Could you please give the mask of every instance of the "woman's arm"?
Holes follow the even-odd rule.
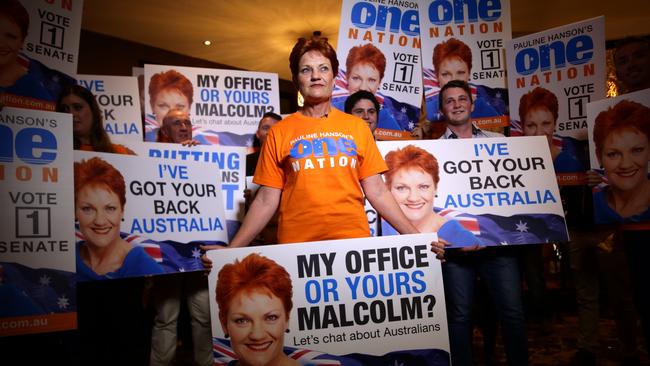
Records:
[[[419,232],[405,216],[392,195],[388,190],[380,175],[376,174],[363,179],[361,183],[365,196],[371,204],[383,218],[387,220],[400,234],[411,234]]]
[[[228,246],[229,248],[246,246],[258,235],[271,219],[277,210],[280,202],[281,194],[282,190],[265,186],[261,186],[258,191],[249,209],[239,230]]]

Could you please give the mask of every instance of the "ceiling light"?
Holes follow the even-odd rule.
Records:
[[[203,43],[205,46],[209,46],[211,45],[211,41],[210,40],[207,40],[203,41]]]

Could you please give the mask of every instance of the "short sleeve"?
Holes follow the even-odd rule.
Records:
[[[253,180],[254,183],[274,188],[282,189],[284,185],[285,175],[282,168],[280,135],[279,135],[276,128],[271,128],[266,140],[263,145],[261,151],[255,172]]]

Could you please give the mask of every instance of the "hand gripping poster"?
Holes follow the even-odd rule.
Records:
[[[215,365],[253,364],[266,365],[342,365],[346,366],[373,365],[449,365],[449,340],[440,262],[429,249],[437,235],[431,233],[381,238],[365,238],[217,250],[206,252],[214,263],[208,280],[209,285]]]
[[[279,113],[279,90],[277,74],[269,73],[157,65],[145,65],[145,141],[166,142],[159,132],[166,114],[173,109],[179,109],[190,114],[193,138],[203,144],[215,144],[252,148],[255,134],[259,121],[266,112]]]
[[[226,228],[218,169],[213,166],[192,162],[103,153],[76,151],[74,155],[76,240],[77,274],[79,281],[100,280],[202,270],[199,245],[222,243],[227,241]],[[98,260],[110,256],[111,260]]]
[[[418,125],[422,96],[422,87],[420,49],[420,36],[417,1],[404,1],[394,2],[359,0],[343,0],[342,5],[337,52],[339,67],[333,93],[332,105],[341,111],[345,111],[345,102],[349,96],[360,90],[364,90],[374,94],[380,105],[375,135],[381,140],[410,139],[411,131]]]
[[[164,143],[141,143],[128,145],[138,155],[161,159],[166,161],[191,162],[203,164],[212,168],[208,169],[217,175],[213,178],[221,183],[222,202],[224,206],[228,238],[234,237],[244,217],[244,191],[246,187],[245,172],[246,148],[233,146],[208,145],[184,146],[180,144]]]
[[[474,105],[471,115],[473,122],[482,128],[504,127],[508,125],[508,93],[506,89],[506,68],[504,48],[507,41],[511,39],[510,0],[464,2],[451,0],[426,0],[420,2],[420,17],[422,48],[423,77],[425,100],[426,120],[433,122],[444,122],[439,106],[439,91],[449,80],[463,80],[470,84]]]
[[[511,129],[511,136],[546,136],[551,154],[558,181],[562,185],[583,185],[588,164],[587,151],[587,103],[605,98],[606,82],[604,16],[591,19],[518,38],[507,43],[506,56],[508,65]]]
[[[104,128],[113,143],[124,144],[131,142],[140,142],[143,140],[142,121],[137,77],[119,76],[91,75],[78,75],[78,83],[93,93],[100,107],[102,115]]]
[[[0,31],[9,39],[4,47],[2,59],[3,67],[3,85],[0,89],[0,103],[9,106],[54,111],[56,101],[63,87],[74,84],[74,79],[77,69],[79,42],[83,4],[83,0],[57,1],[10,0],[3,0],[0,14],[5,20],[0,27]]]
[[[591,167],[602,175],[604,181],[593,188],[593,201],[595,224],[616,224],[623,223],[627,226],[647,229],[650,222],[650,153],[650,88],[612,98],[590,103],[587,105],[589,136],[589,144]]]
[[[502,137],[485,139],[464,139],[378,142],[378,146],[388,166],[384,179],[389,190],[406,216],[420,232],[437,232],[438,236],[455,247],[490,246],[545,243],[568,241],[568,235],[558,186],[554,176],[552,161],[545,140],[541,137],[523,137],[515,139]],[[382,219],[382,235],[397,235],[397,231]]]
[[[72,120],[69,114],[5,107],[0,113],[0,208],[0,302],[0,336],[18,335],[76,329],[76,291],[73,219]]]

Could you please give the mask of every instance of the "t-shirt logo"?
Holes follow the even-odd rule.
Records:
[[[357,159],[357,147],[353,137],[342,133],[322,132],[301,136],[291,141],[292,146],[290,152],[292,168],[294,172],[304,169],[317,169],[341,167],[356,167]]]

